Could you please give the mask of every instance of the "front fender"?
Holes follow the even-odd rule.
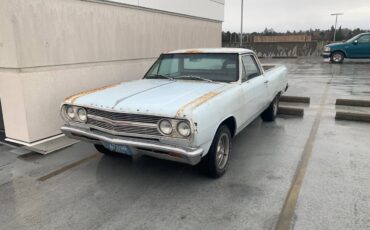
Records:
[[[345,57],[347,57],[347,49],[345,47],[339,46],[335,46],[337,47],[332,47],[331,50],[330,54],[332,55],[334,52],[339,52],[337,51],[344,53]]]
[[[194,142],[193,142],[195,146],[201,146],[204,151],[204,155],[208,152],[218,128],[225,120],[231,117],[235,118],[235,125],[237,130],[238,125],[239,117],[242,116],[239,109],[243,98],[241,93],[236,86],[234,89],[230,89],[216,97],[213,98],[200,106],[196,108],[192,111],[192,120],[196,128],[196,131],[194,137]]]

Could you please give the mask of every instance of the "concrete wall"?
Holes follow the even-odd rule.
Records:
[[[29,143],[37,141],[60,133],[59,129],[62,124],[59,114],[59,107],[64,98],[70,95],[84,90],[129,80],[141,78],[146,71],[160,53],[175,49],[197,47],[219,47],[221,43],[221,22],[182,16],[127,7],[120,5],[113,5],[74,0],[13,0],[11,1],[0,1],[0,96],[2,103],[7,137]]]
[[[12,21],[14,20],[12,17],[12,11],[11,6],[8,2],[1,0],[0,3],[0,67],[17,67],[18,65],[16,43],[14,27]]]
[[[10,135],[18,138],[21,140],[25,140],[29,139],[28,130],[27,116],[25,112],[25,107],[22,86],[22,80],[20,75],[13,71],[2,70],[0,73],[0,95],[2,106],[4,122],[6,133]]]
[[[288,57],[311,56],[320,56],[322,52],[324,46],[324,42],[311,41],[313,42],[272,42],[250,43],[244,43],[242,47],[250,49],[256,52],[259,57]],[[239,43],[223,43],[223,47],[239,47]]]

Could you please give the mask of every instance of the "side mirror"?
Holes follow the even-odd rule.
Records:
[[[356,45],[358,44],[358,40],[354,40],[353,44]]]

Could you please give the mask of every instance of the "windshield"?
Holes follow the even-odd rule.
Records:
[[[151,68],[144,78],[149,79],[157,78],[164,79],[173,79],[190,80],[226,82],[234,82],[238,80],[238,54],[234,54],[200,53],[195,54],[191,53],[187,54],[163,54]]]
[[[361,34],[359,35],[357,35],[346,41],[346,43],[352,43],[357,39],[358,39],[359,36],[361,36]]]

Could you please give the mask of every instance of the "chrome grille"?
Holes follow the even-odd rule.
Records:
[[[96,116],[101,117],[107,118],[113,120],[121,121],[140,122],[144,123],[157,124],[160,119],[162,119],[162,117],[146,115],[140,115],[121,113],[117,113],[99,110],[93,109],[87,109],[88,114]]]
[[[88,117],[87,123],[91,126],[115,132],[121,134],[133,134],[142,135],[157,136],[161,136],[161,133],[157,129],[157,123],[162,117],[146,115],[137,115],[133,114],[117,113],[99,110],[93,109],[87,109]]]

